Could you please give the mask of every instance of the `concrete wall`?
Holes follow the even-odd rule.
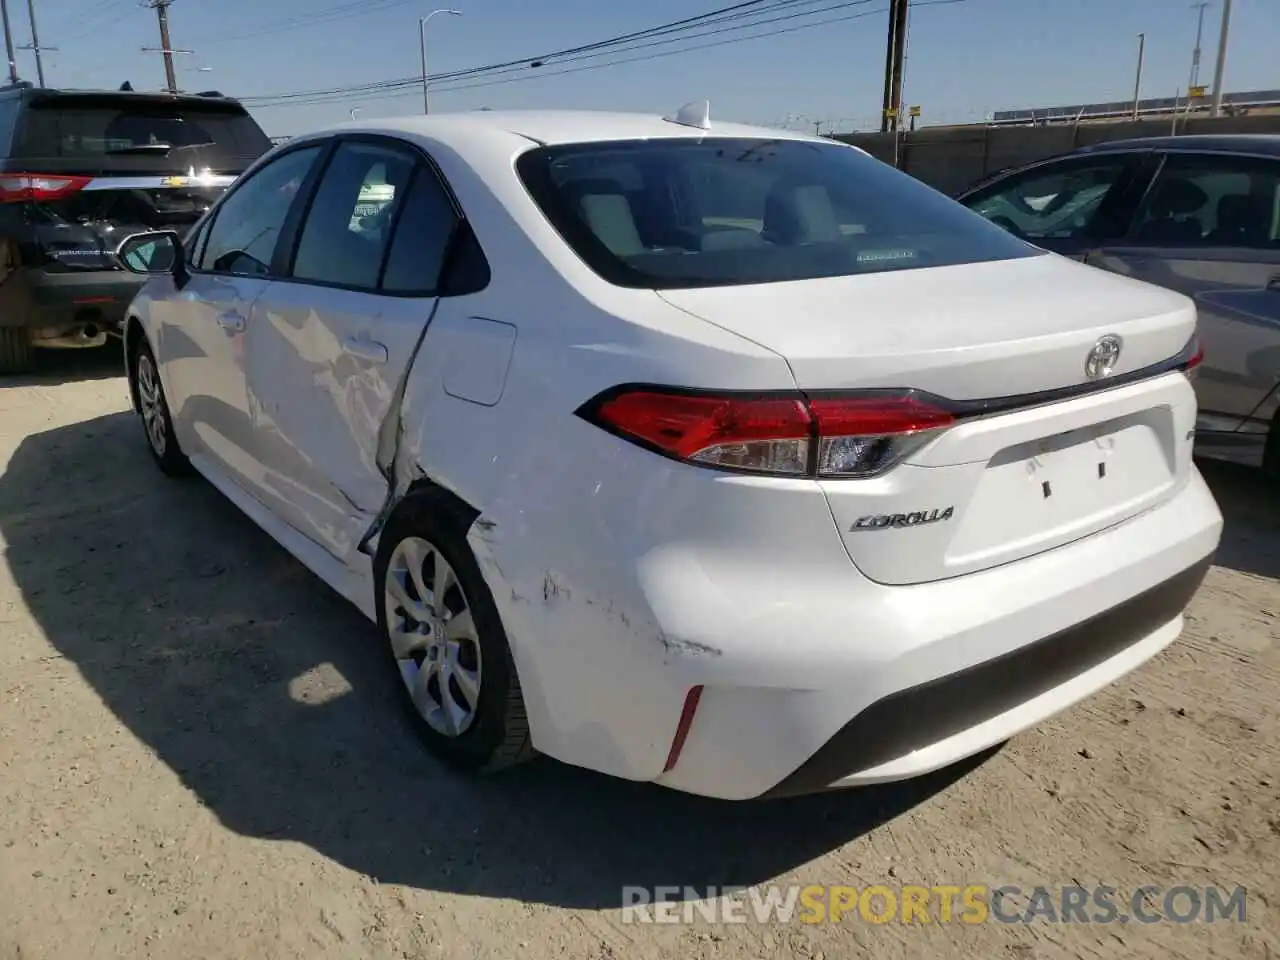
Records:
[[[1077,147],[1099,142],[1137,137],[1170,135],[1172,118],[1134,121],[1040,126],[969,126],[926,128],[900,135],[899,168],[943,191],[954,195],[984,177],[1002,169],[1073,150]],[[1203,117],[1178,120],[1178,134],[1280,133],[1280,115],[1212,118]],[[885,162],[893,163],[893,134],[872,133],[835,136],[838,140],[857,145]]]

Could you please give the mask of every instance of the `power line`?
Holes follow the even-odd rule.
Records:
[[[867,18],[888,12],[888,7],[871,10],[768,31],[639,56],[546,72],[540,71],[467,83],[456,83],[439,88],[443,92],[455,92],[603,69],[609,67],[641,62],[802,31],[832,24]],[[404,81],[389,81],[387,86],[371,92],[337,92],[309,99],[296,99],[281,103],[259,104],[254,109],[340,102],[358,97],[367,100],[390,99],[408,95],[405,87],[419,82],[417,77]],[[930,6],[960,3],[966,0],[915,0],[912,6]],[[848,0],[843,6],[861,5],[864,0]]]
[[[814,3],[820,0],[741,0],[739,2],[698,15],[619,35],[600,41],[490,64],[437,76],[437,80],[458,78],[513,67],[525,67],[570,55],[622,45],[637,40],[660,35],[739,17],[750,16],[748,10],[766,5],[766,9],[760,12],[801,3]],[[366,84],[243,98],[246,102],[300,98],[359,91],[384,89],[410,83],[420,82],[420,77],[391,81],[380,81]]]
[[[763,19],[757,19],[735,25],[691,32],[675,36],[661,36],[657,39],[640,42],[628,41],[628,45],[608,49],[589,51],[570,56],[553,58],[552,67],[588,60],[698,39],[816,15],[856,6],[864,6],[874,0],[843,0],[829,6]],[[432,77],[432,82],[436,87],[441,83],[483,76],[488,78],[515,73],[522,73],[532,68],[540,69],[548,64],[543,56],[529,61],[523,60],[513,65],[493,65],[437,74]],[[753,12],[749,16],[756,17],[763,13],[799,2],[816,3],[822,0],[785,0],[776,6]],[[385,82],[398,85],[417,82],[417,77]],[[443,87],[445,91],[455,88]],[[560,75],[553,71],[550,75]]]
[[[61,38],[63,43],[78,40],[89,35],[98,33],[107,28],[108,24],[119,21],[119,16],[125,6],[130,5],[128,0],[116,0],[116,3],[106,2],[99,3],[95,10],[90,10],[86,16],[79,18],[77,22],[81,29],[69,35],[65,35]],[[95,11],[99,16],[94,16]]]
[[[268,22],[253,31],[212,37],[202,39],[203,44],[215,44],[231,42],[277,33],[303,29],[364,15],[382,12],[407,5],[417,4],[420,0],[356,0],[316,11],[304,17],[294,17],[274,22]]]

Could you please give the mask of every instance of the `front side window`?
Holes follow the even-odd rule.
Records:
[[[1077,160],[1054,163],[1016,175],[966,201],[966,205],[989,220],[1016,235],[1033,241],[1078,239],[1093,235],[1095,223],[1105,201],[1124,180],[1129,163],[1121,156],[1082,162]]]
[[[1166,245],[1280,250],[1280,162],[1245,157],[1202,155],[1173,155],[1168,158],[1147,195],[1131,236],[1139,243]]]
[[[710,138],[682,139],[608,142],[533,149],[518,158],[517,171],[536,203],[570,246],[600,275],[617,285],[655,289],[776,282],[1037,256],[1040,252],[916,180],[843,145],[791,140]]]
[[[410,154],[374,143],[348,142],[339,145],[321,180],[301,234],[292,272],[293,278],[375,291],[398,203],[402,198],[417,163]]]
[[[252,276],[269,275],[273,253],[291,207],[307,175],[322,149],[319,145],[294,150],[274,160],[232,190],[215,213],[200,256],[200,268],[207,271]]]

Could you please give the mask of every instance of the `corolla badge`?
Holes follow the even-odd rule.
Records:
[[[1098,340],[1088,353],[1085,364],[1085,373],[1088,379],[1095,380],[1108,376],[1113,373],[1121,354],[1122,342],[1118,336],[1109,334],[1102,337]]]
[[[850,528],[850,533],[865,530],[878,530],[909,527],[946,521],[954,517],[954,506],[949,507],[886,515],[871,515],[859,517]]]

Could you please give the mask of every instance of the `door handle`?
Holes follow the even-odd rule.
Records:
[[[343,341],[342,348],[346,354],[371,363],[379,364],[386,363],[388,359],[388,350],[384,344],[372,340],[356,338],[349,338]]]
[[[218,320],[219,325],[225,330],[229,332],[244,332],[246,325],[246,320],[244,316],[234,311],[228,311],[219,315]]]

